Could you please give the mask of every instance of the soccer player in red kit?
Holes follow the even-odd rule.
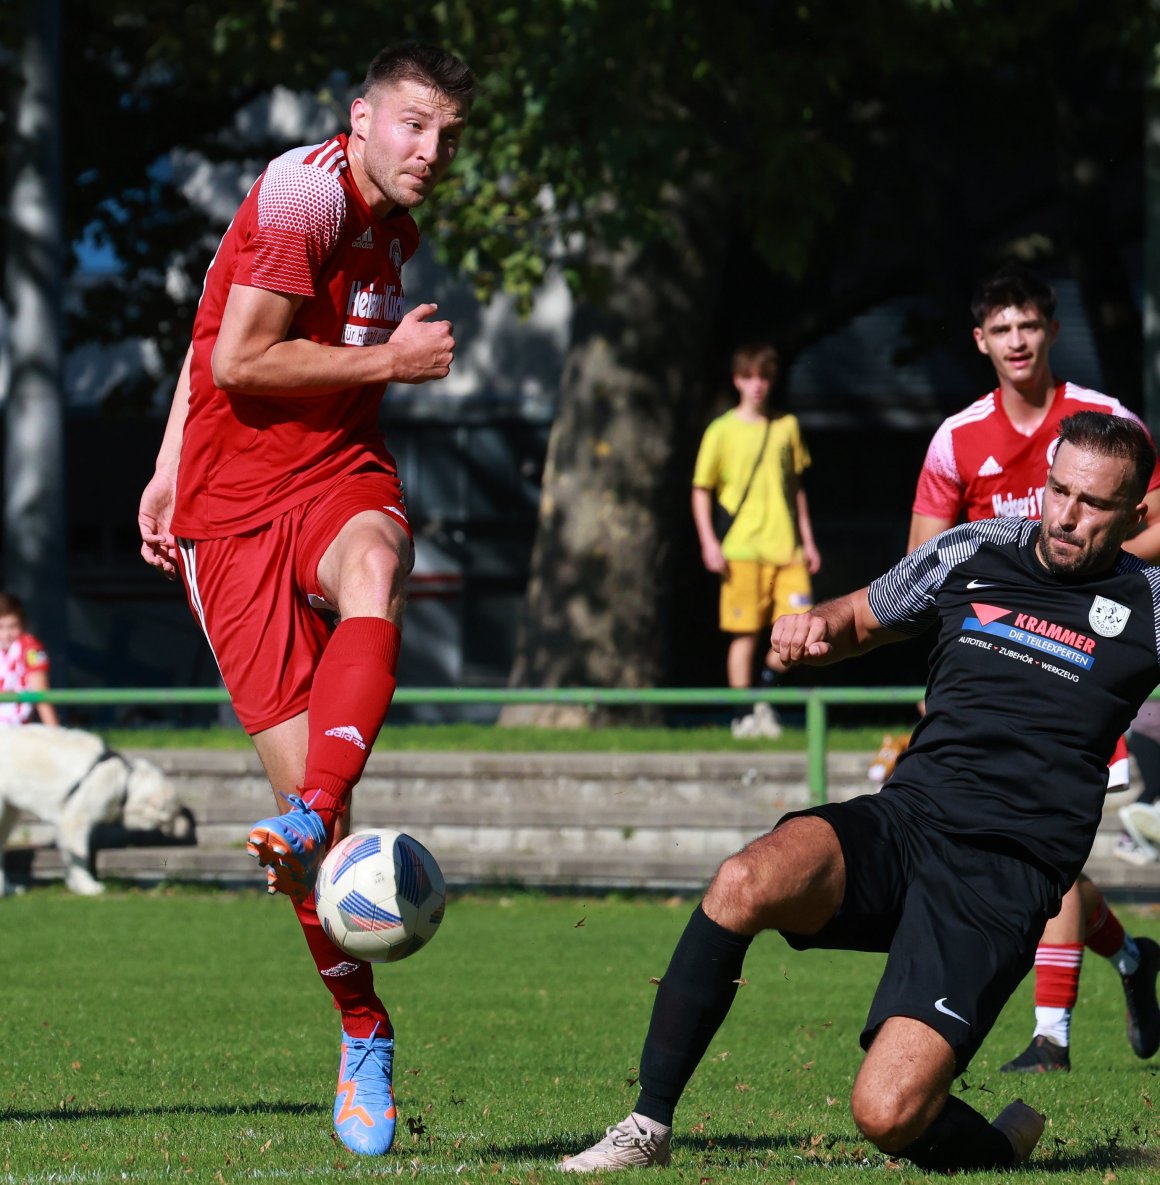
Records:
[[[1053,290],[1033,273],[1009,266],[983,281],[972,300],[975,344],[994,366],[998,387],[942,423],[931,440],[917,485],[907,551],[911,551],[960,520],[1013,517],[1038,519],[1060,422],[1075,412],[1089,410],[1136,419],[1117,399],[1053,378],[1048,355],[1059,331]],[[1110,960],[1121,975],[1128,1008],[1128,1036],[1133,1049],[1140,1057],[1151,1057],[1160,1045],[1160,1018],[1155,991],[1160,949],[1151,939],[1132,940],[1091,879],[1081,874],[1063,901],[1060,912],[1048,922],[1036,954],[1036,1026],[1029,1048],[1001,1068],[1006,1071],[1069,1070],[1070,1020],[1077,999],[1084,944]],[[1149,512],[1143,529],[1123,547],[1153,563],[1160,557],[1160,469],[1153,473],[1145,500]],[[1122,738],[1109,767],[1109,789],[1127,785],[1128,755]]]
[[[449,322],[433,320],[435,304],[405,311],[401,271],[420,238],[410,211],[425,200],[452,164],[473,101],[473,75],[460,60],[432,46],[410,44],[378,53],[350,110],[351,132],[283,154],[269,164],[239,208],[210,266],[153,477],[143,494],[139,514],[144,560],[173,577],[179,570],[241,722],[252,737],[282,813],[254,824],[247,847],[267,869],[269,889],[290,895],[316,965],[342,1016],[342,1050],[333,1121],[344,1144],[359,1154],[385,1154],[394,1137],[393,1027],[374,989],[371,965],[351,959],[326,938],[314,909],[312,889],[324,852],[348,827],[349,801],[393,697],[407,575],[413,563],[413,541],[396,467],[377,427],[379,405],[388,382],[421,383],[447,375],[455,345]]]

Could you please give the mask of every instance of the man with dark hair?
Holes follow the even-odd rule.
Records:
[[[889,952],[861,1039],[867,1053],[854,1083],[850,1110],[859,1128],[878,1148],[932,1171],[1003,1169],[1026,1161],[1043,1131],[1044,1118],[1017,1099],[991,1123],[950,1091],[1032,962],[1037,938],[1085,861],[1101,817],[1108,750],[1160,679],[1160,571],[1120,549],[1145,516],[1142,478],[1156,461],[1147,434],[1132,420],[1084,411],[1065,422],[1044,493],[1041,520],[1003,519],[960,524],[926,542],[867,588],[774,623],[771,646],[783,667],[837,661],[936,627],[925,713],[893,776],[879,793],[794,813],[722,865],[684,932],[658,990],[640,1064],[640,1093],[634,1113],[561,1168],[579,1172],[668,1164],[675,1104],[731,1006],[751,939],[764,930],[778,929],[792,946]]]
[[[269,891],[290,895],[316,966],[342,1017],[342,1053],[333,1119],[339,1136],[355,1153],[386,1153],[394,1135],[393,1027],[374,989],[371,965],[353,960],[330,941],[318,921],[311,894],[323,854],[348,826],[349,801],[393,696],[412,537],[396,467],[378,428],[379,405],[388,382],[421,383],[447,375],[455,346],[450,323],[432,320],[434,303],[405,311],[401,271],[420,238],[410,211],[424,202],[451,166],[470,110],[473,82],[467,66],[437,47],[409,44],[376,55],[350,113],[351,133],[289,151],[271,162],[243,202],[211,263],[157,463],[139,510],[143,558],[172,578],[180,567],[192,609],[206,633],[239,718],[253,739],[283,813],[255,823],[246,846],[267,869]]]
[[[1017,264],[1009,263],[982,279],[976,286],[971,298],[970,309],[976,327],[981,328],[991,314],[998,310],[1009,308],[1023,309],[1034,307],[1047,324],[1055,321],[1056,295],[1052,287],[1037,274]]]
[[[1059,333],[1055,293],[1041,278],[1019,265],[1010,265],[981,280],[971,300],[976,347],[993,365],[999,386],[941,424],[931,442],[917,483],[908,546],[911,550],[964,517],[969,521],[994,517],[1038,517],[1046,475],[1062,419],[1082,409],[1136,419],[1117,399],[1054,378],[1048,354]],[[1002,1067],[1009,1072],[1069,1071],[1070,1023],[1077,998],[1085,944],[1116,967],[1126,996],[1128,1042],[1139,1057],[1150,1058],[1160,1046],[1160,1011],[1155,997],[1160,948],[1149,939],[1133,940],[1091,879],[1081,875],[1057,915],[1048,924],[1036,956],[1035,1026],[1029,1047]],[[1149,511],[1143,529],[1125,544],[1126,549],[1148,560],[1160,559],[1160,471],[1152,472],[1142,501]],[[1110,754],[1108,788],[1119,791],[1128,785],[1128,752],[1121,737]]]

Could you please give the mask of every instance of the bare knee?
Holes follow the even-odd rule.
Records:
[[[858,1128],[881,1152],[899,1153],[921,1135],[932,1122],[941,1106],[941,1102],[933,1106],[934,1100],[895,1083],[881,1082],[868,1086],[858,1081],[855,1085],[851,1100],[851,1114]]]
[[[404,588],[407,571],[399,552],[393,547],[381,544],[364,550],[358,557],[355,563],[355,573],[360,576],[374,588],[380,591],[385,601],[400,596]]]
[[[337,604],[341,617],[384,616],[395,621],[401,616],[406,596],[407,565],[399,551],[388,544],[377,541],[360,549],[350,548],[345,556],[337,579],[333,603]]]
[[[845,882],[845,869],[839,844],[831,826],[819,817],[795,818],[755,841],[723,863],[705,897],[704,910],[714,921],[738,932],[754,934],[764,929],[777,929],[806,934],[815,933],[831,919],[842,901]]]
[[[755,933],[763,927],[763,919],[774,902],[770,900],[771,889],[766,871],[760,868],[747,848],[729,858],[721,865],[706,895],[704,908],[709,915],[729,928],[742,933]]]
[[[875,1037],[855,1081],[851,1099],[851,1114],[860,1131],[882,1151],[891,1153],[903,1150],[926,1131],[943,1109],[955,1069],[954,1053],[944,1038],[923,1023],[912,1018],[896,1016],[888,1019]]]

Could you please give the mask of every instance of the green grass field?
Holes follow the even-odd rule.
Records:
[[[552,1167],[561,1155],[578,1150],[627,1113],[652,994],[693,901],[611,897],[477,896],[452,899],[441,934],[417,958],[376,972],[398,1030],[396,1076],[401,1129],[391,1156],[370,1160],[353,1157],[330,1134],[339,1023],[318,983],[286,902],[258,894],[203,890],[122,890],[87,900],[48,887],[0,902],[2,1089],[0,1096],[0,1183],[362,1179],[389,1176],[454,1178],[477,1185],[559,1181]],[[859,1137],[849,1117],[848,1094],[860,1057],[856,1040],[881,962],[879,956],[792,952],[774,935],[755,942],[738,1001],[678,1109],[673,1167],[659,1177],[700,1184],[866,1180],[867,1171],[899,1183],[929,1179],[908,1165],[891,1163]],[[1026,982],[957,1089],[990,1117],[1018,1093],[1049,1116],[1050,1125],[1030,1167],[1017,1178],[1033,1183],[1160,1181],[1160,1060],[1140,1063],[1126,1046],[1118,977],[1089,954],[1073,1032],[1073,1073],[1010,1079],[997,1071],[1030,1037],[1030,984]],[[1125,910],[1132,928],[1160,938],[1160,913]]]
[[[713,726],[677,728],[611,727],[586,729],[502,728],[490,724],[394,725],[388,723],[377,744],[380,750],[385,751],[628,752],[801,751],[806,748],[805,728],[786,727],[777,739],[736,739],[727,727]],[[116,749],[156,748],[251,749],[251,739],[239,728],[143,728],[127,729],[96,729]],[[914,721],[883,727],[829,728],[826,747],[837,751],[876,752],[884,732],[907,732]]]

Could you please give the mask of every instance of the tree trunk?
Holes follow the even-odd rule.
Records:
[[[1118,125],[1108,125],[1107,109],[1111,103],[1101,83],[1107,72],[1098,62],[1061,84],[1057,101],[1060,153],[1061,188],[1069,217],[1065,256],[1078,282],[1103,373],[1103,390],[1139,410],[1143,374],[1142,323],[1125,260],[1119,192],[1126,180],[1117,166],[1135,144],[1116,144],[1115,135],[1124,135]]]
[[[1145,90],[1145,172],[1146,184],[1144,197],[1145,243],[1144,307],[1143,326],[1144,333],[1143,398],[1144,416],[1155,439],[1160,437],[1160,84],[1154,78]]]
[[[670,212],[671,236],[665,242],[613,252],[594,250],[590,259],[609,276],[610,294],[605,302],[579,304],[574,317],[572,343],[564,370],[558,410],[549,441],[526,601],[510,686],[653,688],[664,678],[663,637],[668,541],[676,516],[689,515],[689,474],[674,472],[680,434],[689,432],[697,378],[706,346],[702,330],[716,296],[724,232],[713,203],[699,194],[674,199]],[[532,705],[505,708],[500,723],[575,726],[627,714]],[[627,713],[636,720],[656,713]]]
[[[61,280],[64,263],[64,235],[61,208],[59,65],[60,55],[60,0],[25,0],[21,74],[13,107],[8,204],[10,214],[5,293],[10,307],[11,384],[7,393],[4,510],[4,585],[27,602],[31,622],[56,659],[61,661],[66,634],[65,599],[68,541],[65,528],[64,497]]]

